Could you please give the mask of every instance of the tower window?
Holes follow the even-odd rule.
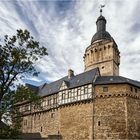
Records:
[[[108,92],[108,87],[103,87],[103,92]]]
[[[102,69],[104,69],[104,66],[102,66]]]
[[[42,126],[40,130],[42,133]]]
[[[51,118],[54,118],[54,113],[51,113]]]
[[[137,93],[137,88],[135,88],[135,93]]]
[[[98,126],[100,126],[100,121],[98,121]]]

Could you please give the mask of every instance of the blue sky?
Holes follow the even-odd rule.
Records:
[[[56,80],[66,75],[67,75],[67,70],[71,68],[74,70],[75,74],[78,74],[84,71],[83,55],[85,50],[89,45],[92,37],[96,31],[96,26],[95,22],[99,15],[99,4],[105,4],[106,6],[103,11],[103,15],[107,18],[107,30],[112,36],[115,40],[118,45],[121,55],[120,75],[130,78],[135,79],[140,81],[140,36],[140,4],[139,0],[111,0],[113,1],[105,0],[97,0],[57,1],[49,0],[51,1],[39,0],[0,0],[0,22],[1,32],[0,36],[1,38],[6,34],[12,35],[20,28],[24,29],[28,29],[35,38],[35,39],[39,41],[41,45],[47,47],[49,55],[40,60],[35,64],[36,68],[41,72],[38,78],[34,77],[27,77],[28,82],[35,84],[39,84],[48,81],[48,82]]]

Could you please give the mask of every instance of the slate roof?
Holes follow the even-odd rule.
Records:
[[[72,88],[77,87],[91,83],[93,83],[93,79],[94,80],[96,75],[98,71],[98,68],[94,68],[96,69],[93,69],[89,71],[87,71],[78,75],[76,75],[69,79],[68,76],[63,77],[63,78],[49,84],[45,84],[39,87],[39,95],[42,96],[50,95],[54,93],[57,93],[59,90],[64,80],[65,83],[67,83],[68,88]]]
[[[31,89],[35,91],[38,91],[38,87],[34,85],[32,85],[28,83],[26,83],[26,86]]]
[[[121,84],[125,83],[133,85],[140,88],[140,82],[127,78],[120,76],[99,76],[96,78],[95,78],[97,74],[98,71],[99,73],[99,69],[98,68],[94,68],[96,69],[93,69],[89,71],[87,71],[78,75],[76,75],[69,79],[68,76],[66,76],[56,81],[50,83],[46,83],[42,85],[39,87],[38,88],[38,95],[42,97],[45,96],[57,93],[57,91],[58,93],[63,82],[65,82],[65,83],[69,89],[77,87],[91,83],[95,84],[94,85],[117,84]],[[38,87],[34,87],[35,89]]]
[[[106,31],[106,21],[105,17],[104,17],[101,15],[100,15],[97,20],[96,22],[97,26],[97,31],[92,38],[91,43],[92,45],[95,41],[103,39],[107,39],[112,40],[112,38],[110,34]]]
[[[140,87],[140,82],[127,78],[120,76],[101,76],[97,77],[97,78],[94,84],[96,85],[105,84],[118,84],[125,83],[133,85],[137,87]]]
[[[91,43],[91,44],[98,40],[105,39],[113,40],[112,39],[112,38],[110,34],[108,33],[110,32],[104,31],[100,31],[96,32],[92,38]]]

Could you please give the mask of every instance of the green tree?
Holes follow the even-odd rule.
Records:
[[[17,113],[13,108],[15,103],[17,102],[28,99],[29,100],[36,100],[36,94],[32,94],[33,91],[30,90],[22,86],[19,86],[15,92],[15,83],[18,83],[18,79],[23,77],[26,75],[30,75],[37,76],[39,72],[36,69],[34,64],[37,61],[47,54],[47,49],[44,47],[40,46],[39,42],[35,41],[34,39],[27,30],[23,30],[19,29],[16,33],[17,34],[10,37],[7,35],[5,35],[4,40],[3,40],[1,45],[0,46],[0,119],[1,121],[3,115],[5,118],[5,120],[10,113],[11,115],[11,111],[15,116],[15,113]],[[29,93],[30,94],[25,94],[25,93]]]

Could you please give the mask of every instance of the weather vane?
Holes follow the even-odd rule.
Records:
[[[100,15],[102,15],[102,9],[106,6],[104,5],[100,5]]]

